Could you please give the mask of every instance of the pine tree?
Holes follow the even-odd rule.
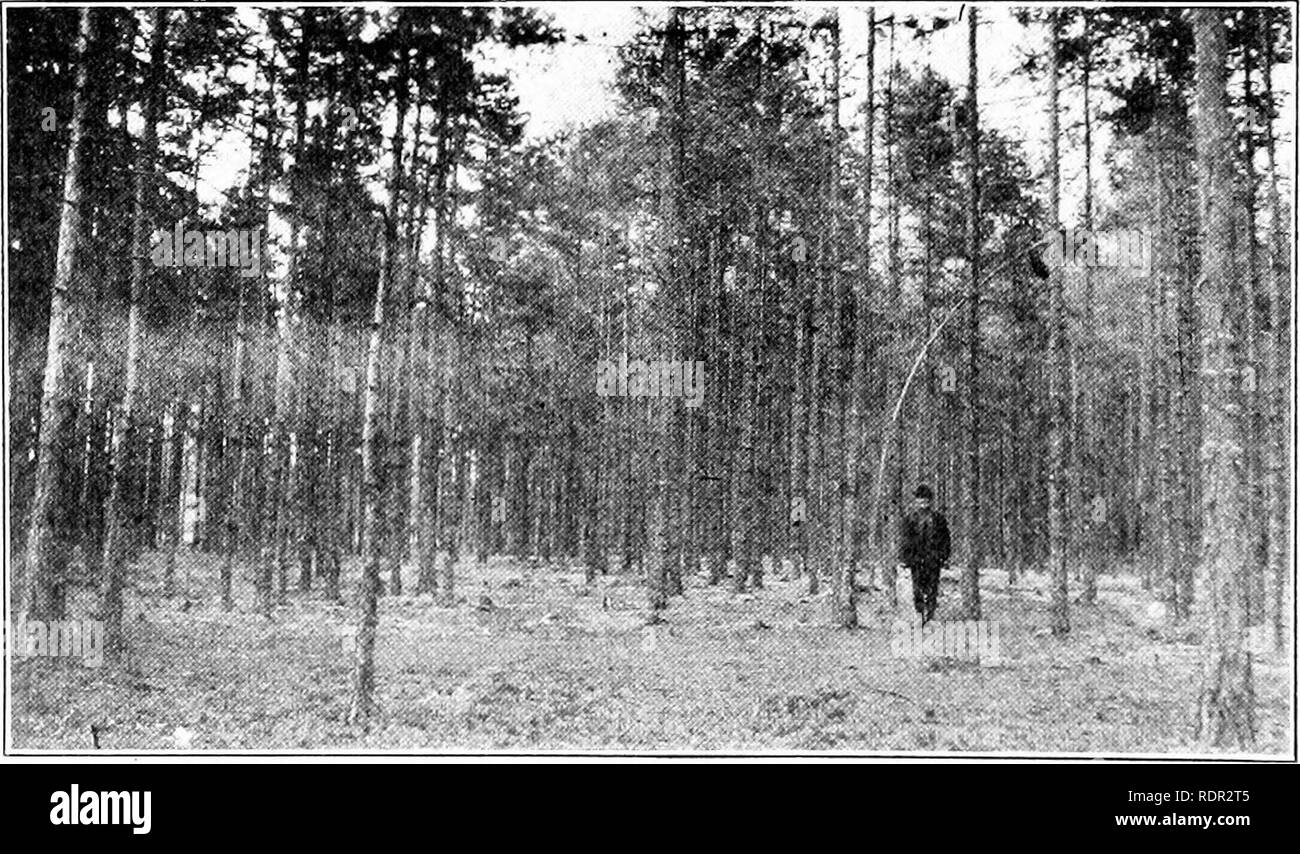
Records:
[[[54,279],[52,288],[35,466],[35,486],[26,545],[26,609],[31,620],[61,620],[66,609],[66,550],[56,541],[55,518],[60,500],[57,481],[60,444],[70,410],[67,359],[73,320],[73,279],[77,271],[81,248],[83,135],[86,119],[90,50],[95,37],[94,15],[89,8],[81,8],[73,63],[77,70],[64,174]]]
[[[1243,308],[1241,285],[1232,269],[1232,208],[1237,195],[1232,168],[1232,128],[1227,110],[1227,71],[1223,11],[1199,8],[1193,11],[1196,53],[1196,150],[1202,246],[1200,281],[1204,362],[1205,426],[1201,447],[1204,520],[1200,585],[1206,594],[1202,615],[1206,625],[1204,659],[1197,715],[1197,739],[1207,745],[1248,749],[1255,744],[1254,692],[1251,654],[1243,647],[1246,625],[1244,593],[1249,547],[1243,511],[1246,494],[1243,447],[1247,434],[1241,386]]]
[[[1068,377],[1065,355],[1065,315],[1061,265],[1053,264],[1049,270],[1049,335],[1047,372],[1048,380],[1048,448],[1047,475],[1049,575],[1052,579],[1052,633],[1060,636],[1070,631],[1068,588],[1068,552],[1066,508],[1069,490],[1065,454],[1065,437],[1068,421],[1066,384]],[[1060,232],[1060,119],[1059,84],[1061,24],[1059,12],[1053,9],[1050,13],[1049,78],[1049,233],[1054,240]]]

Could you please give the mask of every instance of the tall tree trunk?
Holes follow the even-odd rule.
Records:
[[[1275,649],[1283,652],[1286,648],[1289,584],[1288,537],[1289,485],[1286,449],[1291,436],[1288,401],[1289,375],[1290,280],[1287,261],[1290,256],[1285,235],[1279,198],[1275,140],[1272,117],[1273,103],[1272,70],[1274,51],[1272,20],[1267,14],[1263,19],[1264,34],[1263,67],[1265,102],[1266,147],[1269,173],[1269,199],[1271,276],[1270,299],[1270,327],[1266,342],[1270,372],[1266,461],[1268,485],[1268,568],[1273,587],[1272,616]]]
[[[849,420],[845,464],[851,494],[846,511],[849,527],[847,534],[852,540],[850,555],[855,567],[864,559],[874,562],[876,556],[864,553],[861,545],[874,521],[862,517],[864,479],[861,472],[861,450],[865,440],[865,413],[869,404],[867,384],[868,356],[867,341],[871,331],[868,313],[870,293],[871,247],[871,222],[875,119],[874,101],[875,71],[875,8],[867,7],[866,85],[864,127],[864,152],[862,171],[858,280],[853,295],[855,301]],[[894,575],[893,562],[888,560],[883,568],[887,576]]]
[[[454,571],[459,560],[464,484],[468,480],[464,472],[464,462],[456,436],[459,432],[460,414],[459,402],[461,393],[458,366],[460,362],[460,334],[458,324],[449,329],[444,360],[444,386],[442,418],[441,456],[438,463],[439,481],[439,519],[442,531],[439,540],[446,553],[439,589],[439,603],[445,607],[452,607],[455,603]]]
[[[404,182],[409,197],[405,206],[405,230],[401,240],[402,250],[399,255],[405,262],[394,283],[400,287],[396,304],[406,311],[405,323],[399,326],[396,344],[400,361],[394,368],[396,387],[389,442],[390,482],[386,516],[391,542],[389,592],[399,596],[403,591],[402,564],[412,543],[418,542],[422,456],[425,452],[424,433],[416,421],[430,416],[423,392],[427,386],[429,371],[426,356],[427,336],[423,335],[428,315],[431,291],[427,283],[421,293],[416,293],[416,263],[427,210],[428,181],[418,194],[416,188],[422,160],[421,147],[424,88],[418,83],[424,79],[427,56],[420,54],[416,61],[413,132],[410,163]]]
[[[330,279],[327,283],[330,376],[327,386],[330,396],[326,411],[330,420],[325,439],[324,490],[322,501],[322,517],[328,520],[339,520],[340,524],[321,524],[318,542],[318,560],[325,562],[325,598],[331,602],[341,601],[342,546],[346,542],[348,494],[345,488],[345,478],[352,455],[346,453],[343,423],[352,410],[345,402],[342,314],[342,294],[337,282]],[[324,135],[325,145],[334,146],[337,141],[339,111],[332,102],[326,116]],[[331,63],[326,70],[326,89],[332,99],[337,89],[337,67]],[[333,216],[327,216],[324,226],[325,246],[334,247],[336,230]],[[355,381],[347,395],[355,391]]]
[[[967,619],[978,620],[981,612],[979,582],[983,541],[980,484],[980,386],[979,379],[980,301],[979,276],[980,265],[979,180],[979,155],[977,35],[978,9],[971,7],[968,19],[968,160],[969,169],[968,248],[970,276],[968,336],[969,340],[968,373],[966,401],[967,464],[966,491],[968,512],[967,563],[962,578],[962,607]]]
[[[823,403],[825,385],[824,366],[827,350],[829,313],[826,304],[826,287],[822,265],[816,264],[810,272],[812,279],[810,283],[811,304],[808,316],[809,382],[807,419],[809,435],[808,460],[808,491],[810,512],[808,516],[808,594],[817,595],[829,556],[827,552],[829,527],[826,512],[828,507],[826,493],[826,421]],[[819,235],[814,256],[820,260],[825,257],[826,245],[825,235]]]
[[[1175,374],[1173,382],[1176,447],[1176,492],[1173,503],[1175,512],[1174,557],[1172,564],[1176,619],[1180,621],[1190,618],[1197,591],[1194,583],[1196,536],[1202,522],[1197,518],[1196,507],[1197,493],[1201,489],[1198,468],[1198,444],[1203,434],[1200,412],[1203,405],[1196,379],[1203,357],[1197,346],[1198,333],[1196,272],[1191,245],[1194,241],[1184,232],[1179,232],[1180,269],[1174,310]],[[1175,161],[1175,178],[1172,189],[1177,200],[1179,194],[1189,195],[1193,180],[1190,170],[1180,159]],[[1186,116],[1175,114],[1178,137],[1180,143]]]
[[[248,284],[244,277],[239,277],[230,390],[231,399],[227,415],[227,449],[225,459],[230,468],[228,476],[228,496],[225,509],[226,539],[220,578],[223,608],[228,611],[233,609],[233,563],[240,554],[247,526],[242,522],[246,517],[244,503],[248,490],[251,436],[245,415],[247,387],[245,372],[248,333],[247,320]]]
[[[682,352],[689,320],[689,250],[685,239],[684,212],[686,142],[685,106],[686,102],[686,81],[685,30],[679,19],[677,31],[672,34],[674,57],[671,66],[673,74],[669,79],[672,102],[668,185],[671,210],[673,259],[670,271],[670,287],[665,294],[669,310],[665,358],[671,361],[681,361],[685,370],[690,370],[690,361],[697,354]],[[663,555],[666,591],[671,596],[684,594],[683,562],[690,549],[685,541],[689,538],[689,508],[687,483],[694,475],[686,469],[689,458],[684,455],[691,413],[682,400],[669,400],[666,433],[663,438],[665,455],[665,550]],[[764,19],[761,15],[757,27],[759,38],[759,98],[762,98],[762,29]],[[761,587],[761,574],[755,576],[756,582]]]
[[[665,78],[671,91],[666,98],[666,137],[671,151],[667,161],[667,174],[661,177],[665,188],[665,218],[669,225],[669,244],[672,254],[666,292],[661,295],[660,315],[663,326],[659,340],[668,359],[675,358],[680,258],[681,212],[678,197],[680,186],[681,85],[682,45],[683,27],[679,8],[669,9],[664,48]],[[658,620],[658,612],[666,608],[670,589],[669,583],[671,554],[669,543],[670,503],[674,498],[669,485],[669,461],[672,449],[674,419],[668,407],[678,405],[676,400],[667,401],[650,401],[652,416],[649,511],[647,534],[647,563],[651,620]],[[743,583],[743,567],[737,577],[737,584]]]
[[[1052,606],[1051,629],[1054,635],[1062,635],[1070,631],[1068,588],[1068,554],[1066,500],[1069,490],[1065,451],[1065,434],[1068,427],[1068,372],[1066,358],[1063,274],[1059,264],[1052,264],[1049,270],[1048,361],[1047,365],[1049,422],[1047,474],[1049,575],[1052,580]],[[1061,22],[1059,11],[1050,11],[1049,81],[1049,223],[1053,239],[1060,239],[1060,120],[1059,85]]]
[[[796,576],[810,571],[808,560],[809,520],[811,516],[809,504],[811,500],[810,476],[812,444],[811,429],[811,404],[809,398],[809,378],[811,370],[811,334],[813,295],[808,280],[810,276],[805,242],[797,246],[804,251],[796,251],[791,283],[793,351],[790,355],[794,367],[790,392],[792,400],[790,423],[791,447],[790,483],[791,505],[789,509]],[[715,429],[716,422],[710,409],[709,427]]]
[[[392,279],[398,238],[397,221],[401,192],[404,128],[409,97],[408,77],[409,61],[405,45],[408,28],[404,16],[398,23],[397,43],[402,55],[395,83],[396,113],[391,150],[391,167],[388,182],[388,201],[384,216],[379,273],[367,351],[363,410],[362,459],[363,496],[362,543],[364,566],[359,599],[359,622],[355,648],[354,691],[348,719],[354,722],[365,721],[376,711],[374,655],[378,624],[378,602],[380,583],[381,544],[377,529],[378,522],[380,450],[377,439],[381,350],[385,300]]]
[[[1258,184],[1255,166],[1256,140],[1253,116],[1255,108],[1253,90],[1255,18],[1249,11],[1246,18],[1246,38],[1243,47],[1243,101],[1246,115],[1243,151],[1243,170],[1245,177],[1241,194],[1246,217],[1247,265],[1244,328],[1246,338],[1242,393],[1247,403],[1246,485],[1249,519],[1267,519],[1263,450],[1265,442],[1263,403],[1272,365],[1260,356],[1266,351],[1266,344],[1260,337],[1261,326],[1256,204]],[[1266,579],[1269,527],[1266,523],[1251,526],[1250,573],[1246,603],[1248,626],[1263,626],[1266,612]]]
[[[446,276],[447,256],[452,250],[450,243],[459,186],[455,178],[465,141],[463,129],[458,124],[445,168],[440,171],[437,201],[439,206],[435,265],[438,287],[438,299],[447,305],[450,319],[443,361],[445,379],[441,425],[441,455],[434,477],[446,470],[445,486],[436,486],[433,497],[438,503],[434,506],[433,519],[442,521],[443,531],[436,544],[445,547],[446,557],[442,569],[438,594],[440,604],[448,608],[455,605],[455,571],[460,555],[460,545],[469,485],[467,454],[461,446],[460,436],[464,434],[460,402],[462,393],[460,364],[462,359],[464,336],[462,323],[464,317],[459,294],[454,294]]]
[[[1095,328],[1095,304],[1093,271],[1090,264],[1084,267],[1083,346],[1080,350],[1079,408],[1075,432],[1078,439],[1077,463],[1082,480],[1083,511],[1078,515],[1082,530],[1083,562],[1083,587],[1079,600],[1086,604],[1095,604],[1097,563],[1100,558],[1100,535],[1102,528],[1096,518],[1096,509],[1105,509],[1105,501],[1099,490],[1096,411],[1098,345]],[[1084,164],[1084,228],[1094,241],[1092,158],[1091,47],[1089,39],[1089,15],[1085,13],[1082,42],[1082,72]]]
[[[447,450],[448,425],[441,424],[443,443],[437,446],[439,425],[433,420],[435,359],[434,320],[441,316],[439,308],[445,306],[451,312],[452,302],[445,275],[445,256],[450,218],[447,196],[448,181],[453,180],[456,156],[448,142],[449,106],[443,86],[439,99],[432,200],[435,220],[434,273],[434,292],[426,289],[420,327],[422,360],[420,431],[420,455],[412,462],[418,477],[411,487],[419,493],[412,495],[409,512],[417,529],[414,533],[419,566],[416,594],[436,595],[438,590],[437,554],[438,538],[433,534],[438,512],[437,474]]]
[[[142,339],[142,302],[148,245],[147,176],[153,175],[157,144],[157,124],[164,94],[160,82],[165,57],[168,11],[155,6],[150,12],[150,63],[144,84],[145,98],[143,135],[137,157],[133,205],[132,256],[123,397],[113,422],[111,446],[112,462],[112,483],[107,511],[104,556],[106,574],[103,596],[105,646],[110,655],[117,656],[123,648],[122,624],[123,592],[126,575],[126,491],[130,475],[128,464],[139,385]]]
[[[55,519],[60,503],[58,493],[59,445],[69,413],[68,389],[65,377],[67,350],[72,332],[72,278],[76,270],[79,252],[82,188],[82,142],[86,118],[89,49],[95,32],[91,9],[82,8],[75,51],[76,78],[62,192],[63,193],[51,299],[35,467],[35,487],[26,546],[26,605],[29,618],[36,620],[61,620],[66,608],[66,550],[55,538]]]
[[[842,467],[833,472],[836,526],[834,530],[833,591],[836,624],[843,628],[856,628],[858,623],[852,544],[852,522],[855,515],[852,485],[854,472],[849,445],[857,442],[859,436],[848,432],[847,404],[852,390],[837,382],[839,445]],[[831,273],[837,352],[837,380],[851,376],[853,371],[852,357],[853,351],[852,332],[844,321],[844,305],[851,304],[853,293],[848,281],[841,283],[839,250],[840,240],[840,84],[841,37],[838,10],[830,13],[831,55],[831,141],[830,164]]]
[[[267,487],[274,491],[266,504],[272,514],[269,527],[272,538],[271,546],[277,573],[277,602],[282,605],[287,603],[290,544],[296,521],[301,518],[301,507],[295,488],[295,480],[302,458],[296,427],[295,411],[299,401],[295,391],[295,315],[300,297],[302,259],[299,247],[304,207],[302,179],[306,128],[306,80],[309,70],[312,10],[300,10],[300,36],[295,58],[296,81],[294,163],[290,181],[288,272],[277,300],[276,349],[273,409],[271,413],[271,435],[272,473]]]
[[[893,353],[902,350],[901,307],[900,223],[901,205],[897,170],[898,126],[896,119],[895,76],[898,69],[895,62],[896,30],[892,16],[890,26],[890,67],[886,106],[888,219],[887,238],[888,287],[882,307],[886,317],[886,345]],[[881,408],[882,426],[880,439],[884,458],[894,464],[878,473],[889,492],[878,490],[879,495],[888,495],[885,506],[891,507],[892,513],[881,515],[877,506],[873,511],[877,522],[885,521],[885,529],[892,534],[897,528],[897,521],[903,510],[902,503],[903,444],[902,409],[897,410],[897,422],[892,419],[890,405],[901,396],[903,378],[892,358],[883,365],[886,404]],[[883,585],[886,601],[890,607],[897,607],[897,574],[892,548],[880,566],[883,573]]]
[[[1241,287],[1234,274],[1231,253],[1233,201],[1237,198],[1232,167],[1232,128],[1226,107],[1227,91],[1226,46],[1221,11],[1199,8],[1193,12],[1196,54],[1196,142],[1202,246],[1201,282],[1205,404],[1205,424],[1201,447],[1204,517],[1200,582],[1206,594],[1202,616],[1206,623],[1204,659],[1197,713],[1197,739],[1207,746],[1232,746],[1247,750],[1255,744],[1254,699],[1251,654],[1242,646],[1246,627],[1244,585],[1249,548],[1244,511],[1246,493],[1243,446],[1247,433],[1238,373],[1243,364]]]
[[[316,37],[316,10],[303,8],[299,11],[300,29],[298,48],[295,59],[298,91],[295,101],[294,167],[291,184],[293,210],[290,222],[289,280],[290,338],[290,411],[285,415],[292,418],[287,451],[287,475],[283,493],[285,520],[282,525],[287,531],[280,562],[282,575],[281,600],[287,596],[287,570],[289,562],[296,553],[300,567],[300,590],[310,590],[312,577],[312,555],[317,549],[317,515],[309,512],[308,499],[311,489],[316,430],[308,427],[310,403],[299,389],[308,387],[315,362],[308,364],[303,356],[311,345],[295,344],[297,338],[308,335],[310,329],[298,317],[305,289],[303,270],[304,263],[300,242],[304,231],[306,124],[306,81],[310,73],[312,45]]]
[[[289,365],[288,348],[289,316],[286,295],[272,301],[273,286],[268,264],[264,264],[261,292],[267,309],[274,312],[277,335],[274,388],[262,443],[263,487],[260,539],[261,543],[257,588],[259,609],[264,616],[270,618],[276,599],[273,590],[275,570],[281,556],[280,520],[283,514],[282,499],[283,456],[281,451],[284,413],[287,402]],[[274,127],[278,117],[275,101],[277,68],[274,51],[270,58],[265,106],[266,136],[261,154],[261,175],[263,198],[263,226],[269,236],[272,219],[271,183],[274,177],[272,159],[276,156]]]
[[[894,286],[897,269],[896,217],[898,197],[895,179],[895,107],[894,88],[896,68],[895,59],[895,17],[890,16],[884,129],[886,161],[887,233],[888,265],[891,291]],[[883,493],[884,464],[878,468],[873,486],[874,494],[865,522],[864,551],[872,565],[872,582],[874,586],[877,568],[881,574],[887,601],[891,607],[896,603],[897,568],[892,551],[881,529],[882,517],[879,498]],[[893,390],[889,387],[888,374],[885,385],[885,401],[880,408],[879,423],[880,456],[883,462],[888,459],[891,426],[890,408]],[[866,247],[863,270],[864,282],[869,283],[870,223],[870,196],[868,192],[866,211],[867,220]],[[868,108],[867,127],[874,129],[873,111]],[[874,33],[869,36],[870,52],[874,51]],[[866,320],[867,304],[862,306],[864,326]],[[867,151],[872,152],[874,140],[869,140]]]

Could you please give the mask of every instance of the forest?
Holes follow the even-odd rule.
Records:
[[[103,627],[105,668],[11,655],[12,742],[21,749],[725,749],[1277,754],[1293,750],[1292,378],[1293,51],[1288,7],[625,6],[626,39],[538,6],[235,6],[5,9],[8,615],[28,621],[94,620]],[[910,576],[898,570],[898,527],[921,483],[952,526],[952,553],[939,583],[941,620],[999,624],[1000,663],[890,655],[892,627],[912,613]],[[591,119],[534,130],[547,108],[520,74],[570,54],[605,71],[605,101]],[[558,81],[543,91],[571,108],[585,94]]]

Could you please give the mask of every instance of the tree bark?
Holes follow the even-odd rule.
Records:
[[[1096,446],[1096,364],[1098,349],[1096,342],[1094,280],[1092,266],[1084,267],[1083,341],[1078,392],[1079,408],[1074,430],[1078,440],[1076,459],[1082,483],[1082,512],[1078,514],[1082,532],[1082,589],[1079,600],[1086,604],[1095,604],[1097,567],[1101,550],[1099,541],[1101,526],[1097,523],[1095,509],[1106,506],[1099,490],[1098,457]],[[1089,38],[1089,16],[1084,13],[1082,45],[1082,91],[1084,158],[1084,228],[1094,240],[1092,160],[1091,45]]]
[[[155,6],[150,12],[150,63],[144,84],[145,98],[143,135],[137,157],[133,205],[132,256],[123,397],[113,420],[111,447],[112,483],[107,510],[104,561],[106,572],[103,599],[105,651],[116,657],[124,647],[122,631],[123,589],[126,576],[125,556],[126,552],[126,492],[130,473],[128,469],[129,447],[133,434],[143,338],[141,314],[148,245],[147,176],[153,174],[157,145],[157,124],[164,93],[159,83],[166,50],[167,10]]]
[[[980,483],[980,394],[979,371],[980,349],[980,302],[979,271],[980,267],[979,160],[977,33],[978,9],[971,7],[968,19],[968,152],[969,168],[968,249],[970,273],[969,316],[968,386],[966,397],[967,468],[966,493],[968,510],[967,563],[962,576],[961,594],[963,611],[968,620],[979,620],[981,612],[979,578],[982,561],[982,523]]]
[[[1049,575],[1052,581],[1051,632],[1059,636],[1070,631],[1068,588],[1068,522],[1066,518],[1066,497],[1069,491],[1065,452],[1065,434],[1068,427],[1068,404],[1063,277],[1059,264],[1052,264],[1049,271],[1048,362],[1047,371],[1048,379],[1047,402],[1049,418],[1047,475]],[[1060,231],[1060,122],[1059,83],[1061,27],[1059,10],[1051,10],[1050,15],[1049,77],[1049,224],[1054,240]]]
[[[257,588],[259,609],[264,616],[270,618],[276,599],[273,590],[275,571],[282,555],[280,520],[283,514],[282,499],[283,458],[282,453],[284,408],[281,404],[287,405],[288,377],[288,312],[283,295],[276,301],[276,352],[274,390],[262,445],[264,469],[260,539],[261,543]],[[274,96],[277,73],[274,51],[270,59],[265,106],[266,137],[261,155],[261,170],[264,228],[270,233],[272,207],[271,188],[274,172],[271,163],[276,154],[273,128],[278,116]],[[263,258],[262,299],[269,301],[272,288],[268,260]]]
[[[1205,427],[1201,445],[1204,517],[1200,582],[1206,595],[1202,616],[1205,622],[1204,656],[1197,716],[1197,739],[1206,746],[1248,749],[1255,744],[1254,697],[1251,654],[1242,646],[1246,627],[1244,586],[1249,544],[1243,512],[1246,496],[1243,444],[1247,434],[1239,376],[1243,363],[1241,286],[1232,272],[1232,204],[1237,197],[1232,168],[1232,131],[1226,107],[1227,85],[1225,36],[1221,10],[1197,9],[1193,13],[1196,53],[1196,142],[1202,249],[1201,279],[1205,406]]]
[[[26,546],[26,605],[30,620],[55,620],[63,618],[66,607],[66,549],[55,540],[55,519],[60,503],[58,494],[59,442],[70,414],[66,374],[67,351],[72,330],[72,282],[80,252],[82,144],[86,115],[89,49],[95,32],[91,9],[81,9],[75,53],[76,77],[63,184],[63,193],[51,299],[35,465],[35,487]]]
[[[837,388],[839,441],[842,468],[833,473],[836,507],[833,552],[834,622],[842,628],[857,628],[857,599],[852,546],[852,524],[855,513],[853,491],[854,469],[848,445],[857,443],[858,435],[848,433],[847,403],[853,388]],[[830,13],[831,55],[831,142],[829,194],[832,248],[831,257],[831,284],[835,308],[834,312],[837,350],[838,378],[852,375],[853,334],[844,322],[844,306],[851,303],[853,297],[851,286],[841,280],[839,247],[840,243],[840,87],[841,36],[838,10]]]
[[[865,559],[873,562],[876,556],[864,553],[862,545],[872,522],[864,519],[862,502],[864,485],[859,451],[865,431],[865,414],[869,404],[867,384],[868,356],[867,342],[871,332],[868,313],[870,295],[871,251],[871,222],[875,119],[875,7],[867,7],[866,86],[864,125],[864,152],[862,171],[859,253],[861,261],[858,272],[858,284],[852,295],[855,301],[849,420],[845,464],[851,494],[845,511],[849,527],[846,535],[851,538],[850,559],[856,568]],[[883,570],[887,576],[893,574],[893,561],[886,561]]]
[[[1265,100],[1266,146],[1269,175],[1269,198],[1271,263],[1270,314],[1271,322],[1266,341],[1270,370],[1266,461],[1268,488],[1268,572],[1273,586],[1271,615],[1275,650],[1284,651],[1288,640],[1287,619],[1289,614],[1290,572],[1288,548],[1289,483],[1286,450],[1291,434],[1288,403],[1289,375],[1290,280],[1287,261],[1290,256],[1285,235],[1279,198],[1275,140],[1272,117],[1273,104],[1272,69],[1274,53],[1272,19],[1267,15],[1263,17],[1264,35],[1264,55],[1263,72]]]
[[[397,47],[402,52],[395,84],[396,116],[391,146],[392,160],[388,183],[388,201],[384,216],[384,229],[373,313],[367,350],[362,435],[363,517],[361,531],[364,566],[359,599],[359,625],[355,644],[354,691],[349,716],[351,722],[365,721],[376,712],[374,655],[378,624],[378,602],[380,583],[381,542],[378,535],[379,471],[381,449],[377,440],[381,349],[385,301],[392,277],[397,246],[397,220],[400,198],[405,122],[409,96],[408,85],[409,60],[406,45],[408,30],[403,17],[398,24]]]

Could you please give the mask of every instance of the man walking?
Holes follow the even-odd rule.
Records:
[[[900,562],[912,571],[914,605],[923,624],[933,619],[937,606],[940,571],[950,556],[950,536],[946,518],[932,508],[933,493],[929,486],[922,484],[915,489],[913,508],[903,518],[901,523],[899,555]]]

